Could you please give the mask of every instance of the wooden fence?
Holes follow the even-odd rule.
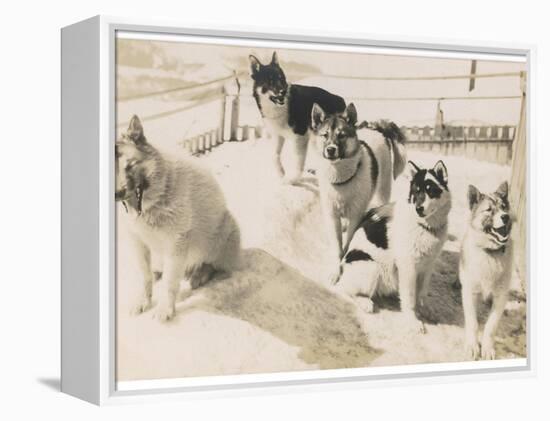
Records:
[[[506,165],[511,163],[513,152],[513,145],[516,128],[512,126],[454,126],[442,128],[425,126],[426,127],[400,127],[407,139],[407,147],[413,149],[432,152],[443,155],[463,156],[474,159]]]
[[[513,144],[516,130],[515,126],[504,125],[506,126],[446,126],[442,127],[426,126],[400,127],[407,139],[407,146],[413,149],[432,152],[443,155],[456,155],[506,165],[511,163],[513,150]],[[241,125],[239,116],[241,104],[239,92],[231,94],[225,93],[222,103],[222,110],[219,128],[182,140],[180,144],[193,155],[199,155],[207,153],[220,144],[226,141],[243,141],[265,137],[266,135],[263,126]]]
[[[407,147],[413,149],[445,155],[461,156],[506,165],[511,163],[512,159],[514,138],[516,130],[515,126],[468,126],[447,127],[439,133],[437,128],[428,126],[420,127],[404,127],[400,127],[407,139]],[[228,96],[225,101],[230,103],[230,113],[226,112],[223,124],[219,129],[186,139],[181,143],[192,155],[199,155],[209,152],[216,146],[226,141],[246,141],[269,136],[262,126],[239,125],[238,114],[238,108],[234,107],[236,100]]]

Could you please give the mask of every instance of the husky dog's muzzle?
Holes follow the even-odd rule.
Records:
[[[328,159],[329,160],[335,160],[339,158],[339,149],[336,145],[332,144],[331,145],[327,145],[324,149],[323,154],[324,158]]]
[[[275,95],[270,95],[270,97],[269,97],[272,102],[278,105],[282,105],[286,102],[285,101],[287,90],[286,88],[285,88],[281,90]]]
[[[121,201],[127,213],[128,209],[127,203],[128,203],[135,208],[138,215],[141,215],[142,211],[143,193],[143,187],[140,185],[135,188],[135,195],[133,198],[131,192],[127,188],[123,188],[115,192],[115,201]]]
[[[417,215],[422,218],[426,216],[425,211],[425,209],[423,205],[416,205],[415,208]]]
[[[501,214],[500,218],[502,225],[495,227],[493,224],[489,226],[485,227],[485,231],[497,244],[501,245],[505,245],[509,238],[511,230],[511,225],[512,227],[510,216],[507,214]]]

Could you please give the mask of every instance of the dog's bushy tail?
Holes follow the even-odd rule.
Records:
[[[368,124],[368,127],[381,133],[389,142],[393,158],[393,178],[396,179],[404,170],[407,162],[406,149],[405,147],[406,137],[402,130],[393,122],[388,120],[379,120]]]
[[[403,171],[407,162],[406,149],[405,147],[406,137],[402,130],[393,122],[388,120],[376,120],[378,121],[370,122],[364,121],[357,126],[357,129],[361,129],[366,128],[377,131],[383,135],[387,142],[391,151],[393,162],[393,178],[396,179]]]
[[[379,121],[369,122],[368,127],[381,133],[385,138],[398,143],[404,144],[406,140],[406,137],[403,132],[394,122],[387,120],[377,120]]]

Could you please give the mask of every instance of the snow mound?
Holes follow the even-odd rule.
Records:
[[[453,208],[450,215],[451,238],[438,261],[426,307],[419,316],[427,323],[427,334],[411,333],[400,324],[398,300],[388,299],[376,302],[377,312],[359,317],[353,305],[334,294],[325,283],[328,253],[316,182],[311,178],[296,186],[282,184],[272,170],[272,147],[269,140],[260,139],[255,141],[225,143],[197,161],[213,172],[223,189],[229,209],[233,212],[241,228],[243,247],[242,266],[227,279],[216,279],[195,291],[184,290],[173,321],[164,325],[152,320],[149,312],[134,318],[128,315],[129,300],[136,287],[135,264],[125,247],[118,248],[117,309],[118,351],[117,355],[118,379],[125,380],[232,374],[459,361],[463,360],[463,318],[457,274],[459,242],[465,226],[467,214],[466,191],[469,183],[489,192],[510,175],[510,168],[454,157],[443,157],[449,171],[450,188],[453,193]],[[497,358],[525,357],[525,301],[515,297],[508,306],[497,333]],[[431,154],[410,151],[408,156],[421,166],[432,166],[440,157]],[[406,182],[398,179],[393,197],[406,194]],[[486,319],[488,306],[483,306],[480,316]],[[119,229],[120,244],[124,244],[124,233]]]

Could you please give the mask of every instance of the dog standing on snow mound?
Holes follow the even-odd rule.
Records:
[[[133,116],[126,132],[115,144],[116,167],[116,200],[122,203],[126,211],[126,225],[129,232],[129,243],[124,245],[132,248],[136,255],[141,274],[141,292],[131,311],[138,314],[148,310],[152,304],[153,272],[151,266],[151,253],[160,258],[162,267],[161,291],[155,311],[155,317],[163,322],[175,316],[175,305],[181,279],[189,280],[192,288],[197,288],[209,280],[217,272],[229,272],[237,267],[240,251],[240,232],[235,220],[227,208],[222,191],[212,175],[206,170],[189,161],[172,162],[166,159],[146,140],[141,122],[137,116]]]
[[[345,111],[345,102],[343,98],[318,87],[289,84],[279,63],[277,53],[273,52],[271,63],[264,65],[253,55],[249,55],[251,75],[253,82],[253,95],[266,128],[272,135],[275,145],[274,162],[277,173],[287,181],[292,184],[299,181],[302,175],[306,158],[310,133],[309,128],[313,104],[318,103],[328,112],[334,113]],[[285,140],[289,140],[294,148],[296,165],[293,171],[285,171],[281,162],[281,153]]]
[[[355,232],[373,199],[379,204],[387,203],[390,199],[393,180],[397,175],[394,170],[402,171],[402,165],[394,163],[403,161],[405,151],[402,143],[405,137],[384,136],[384,132],[389,133],[385,127],[364,131],[366,141],[359,140],[357,129],[357,112],[354,104],[350,103],[343,113],[327,113],[320,104],[314,104],[312,108],[311,122],[317,159],[315,163],[319,185],[320,199],[324,225],[328,231],[331,253],[332,269],[328,279],[332,283],[338,282],[341,272],[341,261]],[[346,225],[346,238],[343,240],[343,225]],[[395,160],[392,164],[392,154]]]
[[[373,312],[372,298],[377,295],[384,296],[400,293],[401,311],[407,323],[420,332],[425,332],[425,327],[417,318],[415,312],[417,304],[423,305],[428,291],[433,268],[447,238],[448,217],[451,207],[451,195],[448,188],[448,177],[446,167],[442,161],[438,161],[432,169],[421,169],[409,160],[410,186],[408,197],[403,197],[395,203],[372,209],[366,214],[352,240],[342,263],[343,273],[340,282],[336,287],[338,291],[352,298],[367,312]]]
[[[510,236],[512,225],[512,220],[508,198],[508,184],[504,181],[494,193],[488,194],[481,193],[476,187],[469,185],[468,200],[471,212],[471,216],[461,248],[459,271],[459,277],[462,287],[462,295],[465,323],[465,348],[469,358],[477,359],[480,355],[485,359],[492,359],[496,357],[494,346],[494,336],[507,301],[511,281],[513,257],[513,244]],[[480,351],[478,339],[478,324],[475,298],[480,292],[484,299],[492,298],[492,308],[483,332]]]

